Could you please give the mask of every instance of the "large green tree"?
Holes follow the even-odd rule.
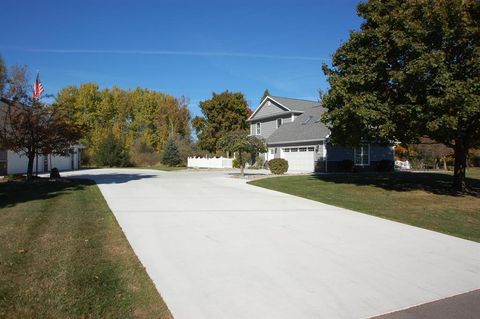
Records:
[[[85,83],[78,86],[70,86],[61,90],[56,97],[56,105],[65,112],[71,114],[77,123],[85,128],[82,141],[87,147],[87,151],[92,158],[97,158],[105,140],[109,141],[111,133],[123,149],[133,157],[135,156],[135,144],[142,144],[158,153],[161,153],[168,139],[175,138],[190,141],[190,115],[185,97],[176,98],[167,94],[146,89],[138,88],[129,91],[118,87],[107,88],[100,90],[98,85],[94,83]]]
[[[198,146],[202,149],[213,153],[217,151],[217,143],[220,137],[231,131],[242,130],[247,130],[247,125],[246,120],[249,114],[248,105],[242,93],[225,91],[219,94],[213,93],[211,99],[200,102],[200,108],[203,116],[198,116],[193,119],[192,124],[196,131],[198,139]]]
[[[358,13],[364,20],[359,31],[352,32],[349,39],[333,55],[332,65],[323,67],[331,88],[323,100],[323,104],[327,109],[323,119],[331,125],[333,142],[355,144],[365,141],[400,141],[406,143],[414,142],[424,136],[440,142],[454,150],[455,164],[453,186],[457,192],[465,191],[465,172],[468,149],[480,145],[480,1],[476,0],[371,0],[358,5]]]

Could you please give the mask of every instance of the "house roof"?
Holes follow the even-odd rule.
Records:
[[[299,111],[304,112],[305,110],[310,108],[316,106],[320,105],[320,102],[307,100],[289,98],[274,96],[270,96],[273,100],[293,111]]]
[[[305,110],[314,106],[320,105],[320,102],[316,101],[305,100],[299,99],[289,98],[274,96],[267,96],[259,105],[247,120],[249,122],[255,120],[267,118],[273,116],[273,114],[268,115],[260,117],[256,117],[257,112],[262,108],[266,100],[270,100],[285,110],[285,114],[289,114],[293,113],[296,114],[304,112]]]
[[[326,110],[317,103],[317,105],[309,108],[306,108],[303,114],[296,118],[294,122],[284,124],[272,133],[267,139],[267,144],[279,144],[296,142],[317,141],[326,139],[330,133],[330,131],[324,123],[320,119],[321,116]]]

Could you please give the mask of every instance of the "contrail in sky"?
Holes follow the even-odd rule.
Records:
[[[298,60],[313,61],[330,61],[330,58],[317,57],[313,56],[277,55],[252,53],[238,52],[220,52],[212,51],[214,52],[202,51],[186,51],[164,50],[117,50],[95,49],[26,49],[23,51],[41,53],[66,54],[107,54],[130,55],[155,55],[198,56],[213,57],[211,56],[224,57],[257,58],[270,59]]]

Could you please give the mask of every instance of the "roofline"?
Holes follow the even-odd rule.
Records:
[[[305,99],[295,98],[285,97],[279,96],[275,96],[275,97],[287,99],[294,100],[304,101],[308,102],[312,102],[322,104],[320,103],[322,102],[313,100]]]
[[[255,119],[248,119],[245,121],[249,122],[253,122],[258,120],[258,121],[271,118],[275,118],[279,116],[285,115],[296,114],[303,114],[304,112],[305,111],[291,110],[290,111],[286,111],[282,113],[276,113],[259,117]],[[284,123],[287,124],[289,123]]]
[[[300,140],[287,141],[273,142],[268,142],[267,140],[267,145],[272,145],[285,144],[298,143],[313,142],[320,141],[324,141],[327,139],[325,138],[320,138],[318,139]]]
[[[279,105],[284,108],[288,111],[292,111],[292,110],[275,100],[270,96],[269,95],[265,97],[257,107],[256,109],[247,120],[248,121],[252,119],[259,110],[263,104],[267,99],[269,99],[273,101]]]

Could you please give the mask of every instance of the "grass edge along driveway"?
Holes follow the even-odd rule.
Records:
[[[306,198],[335,206],[344,208],[451,235],[474,241],[480,242],[480,197],[468,195],[462,196],[454,196],[449,193],[451,178],[449,174],[435,173],[416,173],[401,172],[397,173],[341,174],[331,174],[312,176],[281,176],[250,181],[249,184]],[[468,181],[476,190],[480,191],[480,169],[472,169]]]
[[[0,318],[171,318],[170,312],[132,249],[95,183],[88,180],[79,180],[52,182],[43,180],[27,184],[20,182],[8,182],[0,183]]]

